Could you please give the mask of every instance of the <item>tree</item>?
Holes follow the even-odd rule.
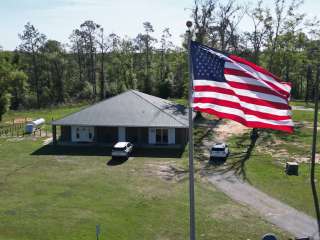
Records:
[[[40,81],[40,71],[39,67],[40,49],[43,45],[46,39],[46,36],[38,31],[32,24],[28,22],[25,26],[25,28],[22,34],[19,34],[19,37],[22,42],[19,47],[20,51],[25,54],[29,58],[31,62],[32,74],[31,78],[29,78],[31,81],[31,86],[34,86],[37,100],[37,106],[39,109],[41,105],[40,100],[41,95],[42,91],[42,85]]]
[[[273,22],[273,28],[271,32],[270,30],[269,40],[270,44],[269,45],[270,51],[268,65],[268,70],[272,72],[273,64],[273,59],[276,49],[278,45],[278,40],[279,36],[282,32],[282,25],[284,21],[285,17],[285,12],[286,0],[275,0],[275,18]]]
[[[46,88],[47,86],[51,92],[54,102],[59,104],[65,102],[65,89],[64,85],[65,79],[65,67],[66,69],[65,51],[61,43],[57,41],[53,40],[48,40],[41,49],[42,54],[43,58],[42,64],[43,68],[47,70],[45,73],[47,80]]]
[[[148,93],[152,92],[151,91],[151,85],[152,87],[150,76],[150,54],[152,46],[152,42],[155,42],[156,40],[150,36],[150,33],[154,32],[153,26],[152,26],[150,22],[144,22],[143,25],[145,30],[145,34],[142,39],[144,40],[145,46],[146,65],[146,75],[144,87],[144,91]]]
[[[97,95],[96,73],[96,33],[97,35],[96,30],[100,28],[100,25],[99,25],[95,23],[91,20],[86,21],[80,25],[80,36],[82,37],[85,51],[88,56],[87,62],[89,67],[87,68],[88,70],[87,75],[88,73],[88,78],[93,87],[93,95],[95,100]]]
[[[24,103],[26,91],[27,91],[27,81],[28,77],[23,71],[19,70],[14,70],[10,72],[9,77],[9,83],[8,92],[9,92],[11,96],[11,101],[10,99],[11,105],[11,109],[17,110]]]
[[[4,57],[0,56],[0,121],[2,121],[2,117],[5,112],[9,109],[10,104],[10,100],[11,96],[9,93],[9,86],[10,76],[9,76],[12,69],[12,66]]]
[[[84,48],[84,41],[82,37],[81,38],[81,34],[80,30],[77,29],[73,31],[69,38],[71,42],[71,49],[76,55],[76,60],[78,67],[78,86],[79,84],[81,88],[82,86],[83,88],[84,84],[83,80],[85,59]]]
[[[137,49],[138,48],[141,54],[142,52],[145,58],[144,65],[144,67],[145,71],[143,75],[144,82],[143,87],[143,91],[147,93],[151,93],[152,89],[152,80],[150,75],[151,65],[151,57],[153,48],[152,44],[156,42],[156,39],[154,38],[150,35],[154,30],[150,22],[144,22],[143,25],[145,30],[144,34],[140,33],[136,38]]]
[[[219,4],[219,8],[216,12],[216,18],[213,22],[212,27],[211,25],[210,30],[218,34],[210,33],[213,35],[217,36],[218,42],[219,43],[218,47],[223,51],[229,50],[228,47],[230,48],[231,46],[236,49],[237,47],[236,40],[237,36],[236,29],[238,24],[240,23],[244,13],[241,6],[235,4],[235,0],[230,0],[224,4]]]
[[[194,7],[192,10],[192,15],[194,22],[195,26],[194,26],[196,38],[196,42],[197,41],[201,43],[205,43],[208,36],[209,27],[213,20],[213,13],[216,7],[217,1],[218,0],[195,0],[194,3]]]
[[[247,11],[247,14],[251,19],[254,27],[253,32],[245,32],[245,34],[247,38],[251,44],[253,48],[253,62],[259,65],[260,63],[260,58],[261,48],[265,45],[267,40],[267,36],[271,34],[270,33],[272,26],[272,17],[269,9],[267,8],[263,8],[262,3],[264,2],[262,0],[258,1],[257,6],[251,10]]]
[[[106,91],[105,86],[105,54],[108,49],[109,49],[108,42],[108,38],[106,42],[106,40],[104,34],[104,30],[101,26],[100,29],[100,33],[99,33],[96,41],[100,49],[100,89],[100,100],[104,100]]]
[[[159,74],[159,81],[162,81],[167,78],[167,76],[169,71],[168,67],[169,69],[167,58],[167,54],[169,54],[170,49],[173,45],[170,39],[172,36],[169,30],[169,28],[165,28],[162,32],[160,43],[161,43],[160,53]]]

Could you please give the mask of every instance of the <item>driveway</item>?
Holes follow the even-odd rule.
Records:
[[[230,197],[230,198],[255,210],[264,218],[268,221],[272,223],[296,237],[302,237],[313,236],[315,240],[320,238],[316,237],[317,229],[317,224],[315,219],[273,198],[250,185],[237,177],[231,172],[225,173],[213,173],[207,176],[209,181],[217,188]]]

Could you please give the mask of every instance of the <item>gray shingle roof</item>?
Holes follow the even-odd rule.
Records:
[[[170,101],[133,90],[130,90],[123,93],[95,104],[75,113],[58,120],[52,122],[53,125],[65,125],[100,126],[115,126],[138,127],[165,127],[188,128],[188,109],[180,105],[178,105]]]

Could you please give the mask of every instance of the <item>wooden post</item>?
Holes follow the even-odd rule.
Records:
[[[52,125],[52,129],[53,143],[54,145],[57,144],[56,129],[56,125]]]
[[[319,203],[316,186],[315,179],[315,160],[316,150],[317,132],[318,112],[319,91],[320,70],[320,66],[319,64],[317,71],[317,76],[315,86],[315,96],[314,103],[315,101],[314,116],[313,139],[312,148],[311,164],[310,173],[310,178],[311,186],[316,214],[318,227],[318,235],[320,238],[320,212]]]

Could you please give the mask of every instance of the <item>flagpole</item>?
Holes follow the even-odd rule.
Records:
[[[314,120],[312,149],[311,164],[310,175],[310,179],[312,192],[314,203],[314,205],[316,213],[318,230],[318,237],[320,237],[320,212],[319,203],[316,186],[315,179],[315,157],[316,153],[317,137],[317,131],[318,115],[318,111],[319,91],[320,69],[320,66],[317,66],[317,73],[315,85],[315,97],[314,102],[315,100],[314,113]]]
[[[190,217],[189,215],[190,227],[190,240],[194,240],[196,239],[195,230],[195,213],[194,180],[194,175],[193,154],[193,128],[192,107],[193,83],[193,76],[191,58],[191,32],[192,22],[187,20],[186,25],[188,28],[187,32],[188,38],[188,55],[189,77],[189,109],[188,113],[189,119],[189,211]]]

